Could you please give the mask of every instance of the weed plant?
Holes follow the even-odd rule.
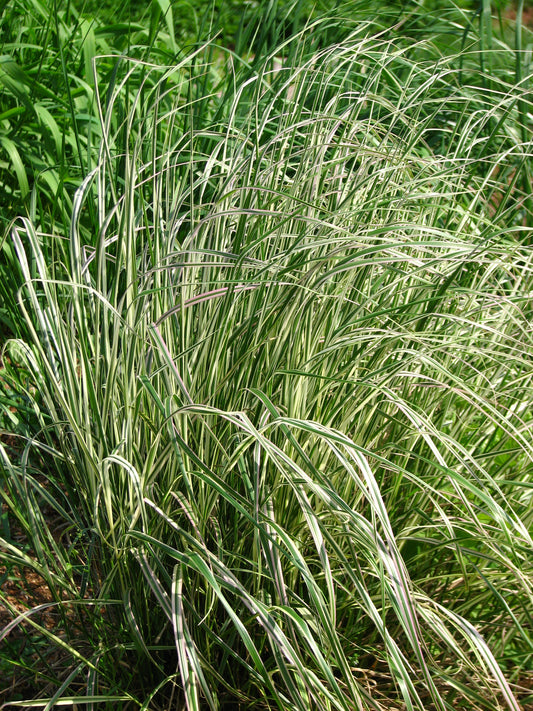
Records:
[[[26,538],[25,549],[5,531],[0,543],[4,562],[34,571],[47,583],[54,600],[44,606],[56,624],[42,623],[39,608],[17,615],[1,634],[6,641],[15,626],[41,635],[49,643],[35,667],[37,700],[11,703],[49,709],[74,703],[87,708],[196,709],[515,709],[527,698],[521,685],[532,667],[532,382],[530,202],[530,100],[524,61],[517,84],[515,53],[505,45],[480,50],[479,37],[443,54],[435,38],[414,42],[367,22],[341,43],[321,47],[321,22],[285,39],[273,52],[243,59],[211,41],[166,68],[154,62],[122,59],[105,90],[93,86],[100,147],[70,205],[69,232],[27,216],[14,221],[2,247],[9,262],[1,285],[15,336],[5,343],[3,381],[22,406],[4,412],[20,441],[18,461],[2,446],[3,502]]]

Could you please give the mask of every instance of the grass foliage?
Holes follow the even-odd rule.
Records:
[[[7,644],[14,628],[36,631],[47,643],[34,667],[36,700],[7,703],[48,709],[73,703],[86,708],[194,709],[515,709],[525,697],[521,685],[532,666],[532,310],[529,55],[503,41],[449,24],[450,35],[420,38],[416,22],[388,31],[361,10],[356,29],[339,43],[326,43],[337,25],[328,19],[292,34],[283,29],[254,56],[225,49],[213,40],[177,55],[167,64],[149,53],[119,60],[87,50],[94,69],[70,107],[88,114],[83,129],[73,115],[58,126],[57,163],[71,170],[70,149],[82,179],[76,193],[45,180],[34,182],[29,213],[13,221],[2,244],[2,321],[10,333],[3,350],[3,419],[18,447],[1,446],[3,500],[11,521],[0,541],[3,563],[35,571],[50,588],[52,602],[13,617],[1,634]],[[21,108],[41,113],[52,132],[52,108]],[[23,546],[10,532],[23,531]]]

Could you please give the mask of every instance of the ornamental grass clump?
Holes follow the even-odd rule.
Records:
[[[42,707],[60,704],[151,709],[515,709],[532,659],[531,612],[533,569],[531,530],[531,215],[525,190],[530,149],[520,129],[528,96],[502,69],[485,93],[475,50],[442,57],[431,43],[403,44],[361,29],[341,44],[313,51],[315,26],[252,65],[209,44],[171,68],[121,61],[112,87],[99,102],[103,141],[98,161],[75,195],[69,234],[43,232],[27,218],[14,222],[4,247],[15,257],[4,287],[17,292],[19,334],[5,346],[4,378],[25,401],[27,432],[19,462],[3,453],[5,503],[28,539],[26,551],[4,535],[3,559],[35,570],[50,586],[58,626],[48,630],[31,611],[4,629],[33,625],[49,642],[37,672]]]

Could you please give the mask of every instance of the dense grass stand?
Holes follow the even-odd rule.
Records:
[[[172,17],[160,13],[152,33],[141,22],[120,32],[77,15],[72,44],[41,55],[44,77],[22,61],[37,49],[28,46],[12,57],[31,80],[18,98],[25,117],[16,140],[29,142],[28,154],[3,132],[3,161],[12,160],[6,209],[19,211],[3,238],[0,289],[3,328],[1,486],[5,515],[0,547],[5,581],[25,569],[45,583],[50,598],[22,614],[3,590],[11,618],[2,631],[2,665],[14,678],[4,692],[6,708],[175,709],[391,710],[514,709],[531,702],[533,565],[532,516],[532,273],[530,189],[531,126],[529,34],[521,30],[514,48],[496,28],[483,17],[481,37],[470,12],[440,5],[432,36],[423,28],[429,9],[371,17],[354,4],[350,33],[333,15],[300,28],[281,21],[270,3],[270,20],[254,35],[238,35],[231,50],[213,40],[171,52]],[[55,120],[51,78],[66,88],[64,124]],[[34,139],[49,134],[40,169],[31,162]],[[68,17],[57,9],[49,37],[63,38]],[[33,656],[17,654],[15,634],[26,634]],[[120,35],[130,41],[118,60],[111,39]],[[9,131],[20,109],[4,116],[1,131]]]

